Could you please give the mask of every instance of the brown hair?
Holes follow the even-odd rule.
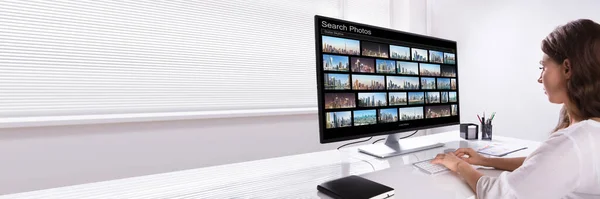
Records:
[[[559,121],[557,125],[553,130],[553,132],[555,132],[565,128],[569,126],[570,124],[570,119],[567,110],[566,106],[562,105],[564,106],[562,107],[559,115]]]
[[[562,64],[568,59],[570,66],[571,78],[567,80],[567,95],[569,99],[569,103],[564,105],[561,111],[560,120],[555,130],[556,131],[569,126],[569,118],[573,117],[582,120],[584,120],[596,117],[600,117],[600,24],[588,19],[579,19],[558,27],[545,38],[542,42],[542,51],[558,64]]]

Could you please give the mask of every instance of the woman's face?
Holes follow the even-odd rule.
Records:
[[[539,77],[538,82],[543,84],[544,88],[545,94],[547,94],[548,98],[551,103],[562,104],[568,102],[567,90],[566,81],[567,83],[568,72],[561,62],[561,65],[546,55],[544,55],[542,60],[539,64],[543,65],[539,68],[542,70],[540,78]]]

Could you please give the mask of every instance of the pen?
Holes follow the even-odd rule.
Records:
[[[482,122],[481,117],[477,114],[478,119],[480,122],[481,124]]]
[[[479,148],[477,151],[483,150],[490,147],[490,145],[486,145],[486,146]]]

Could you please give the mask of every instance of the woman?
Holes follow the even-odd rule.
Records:
[[[590,20],[575,20],[557,28],[544,39],[542,43],[543,59],[540,63],[542,72],[538,82],[542,84],[550,102],[563,105],[560,121],[553,133],[540,147],[527,157],[517,158],[488,158],[480,155],[472,149],[461,148],[452,153],[440,154],[431,162],[437,164],[442,164],[463,177],[479,198],[600,198],[600,25]],[[473,168],[470,164],[493,167],[511,172],[503,172],[498,178],[485,176]]]

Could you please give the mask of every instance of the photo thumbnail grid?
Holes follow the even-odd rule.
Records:
[[[389,44],[353,39],[322,35],[322,60],[324,99],[325,109],[329,110],[326,114],[326,128],[336,128],[369,125],[454,116],[458,114],[458,104],[440,105],[435,104],[457,103],[456,61],[455,54],[431,49]]]

